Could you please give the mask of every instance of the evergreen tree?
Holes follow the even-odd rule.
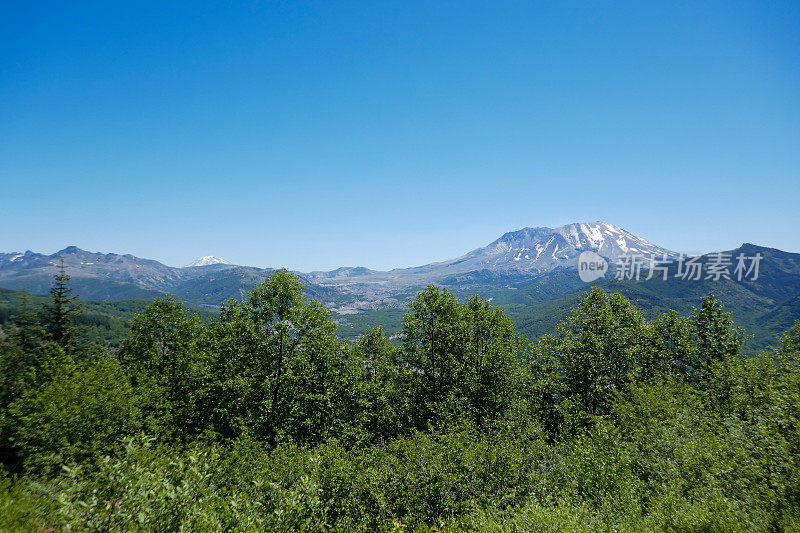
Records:
[[[62,257],[59,258],[58,272],[54,277],[54,283],[50,290],[51,298],[51,303],[44,306],[42,317],[49,340],[61,346],[67,354],[73,354],[79,351],[78,340],[82,330],[75,325],[75,320],[81,313],[80,305],[76,301],[78,295],[72,295],[72,290],[68,285],[70,277],[66,272],[66,266]]]
[[[41,349],[45,338],[45,334],[38,322],[37,311],[31,306],[29,293],[24,292],[21,298],[21,304],[18,310],[12,317],[14,325],[4,342],[0,343],[0,389],[0,409],[3,409],[20,394],[26,377],[34,367],[41,359]]]
[[[31,304],[31,295],[26,290],[20,297],[21,304],[16,312],[12,317],[14,324],[14,328],[10,331],[9,336],[10,340],[26,354],[30,357],[40,348],[45,339],[45,333],[40,323],[38,314]]]

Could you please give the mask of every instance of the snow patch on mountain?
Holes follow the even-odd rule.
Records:
[[[484,248],[480,248],[456,259],[423,267],[427,272],[440,271],[450,274],[472,270],[487,269],[498,272],[517,272],[544,273],[560,267],[573,269],[578,256],[584,251],[592,251],[611,261],[628,254],[651,255],[673,257],[677,255],[669,250],[659,247],[620,228],[601,221],[570,224],[556,228],[539,227],[527,228],[507,233]]]
[[[185,267],[196,267],[212,265],[217,264],[223,264],[227,265],[232,264],[224,259],[219,257],[211,256],[203,256],[194,261]]]

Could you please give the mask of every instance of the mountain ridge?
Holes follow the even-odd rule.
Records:
[[[630,251],[677,257],[677,253],[656,245],[621,228],[602,221],[573,223],[555,228],[540,226],[529,227],[507,232],[487,245],[473,250],[457,258],[417,266],[380,271],[361,266],[344,266],[328,271],[313,271],[305,273],[309,278],[330,279],[371,276],[395,277],[406,274],[429,273],[442,276],[480,270],[491,270],[542,273],[575,261],[579,252],[592,250],[609,260],[613,260]],[[170,269],[184,269],[217,265],[236,266],[222,258],[214,256],[203,256],[182,267],[170,267],[156,260],[143,258],[128,254],[90,252],[72,244],[50,255],[30,251],[22,252],[0,253],[0,269],[7,263],[24,263],[36,259],[54,262],[61,256],[72,256],[86,259],[80,265],[89,265],[99,262],[124,264],[131,261],[138,269],[145,265]]]
[[[558,227],[528,227],[505,233],[485,246],[453,259],[414,267],[380,271],[359,267],[342,267],[329,271],[295,272],[303,281],[310,296],[319,299],[330,309],[344,316],[377,309],[402,309],[408,297],[431,283],[439,284],[461,295],[478,292],[490,296],[510,291],[542,279],[549,297],[578,288],[582,283],[575,273],[578,255],[590,249],[611,263],[626,254],[651,254],[669,259],[679,257],[676,253],[603,221],[573,223]],[[201,257],[197,266],[171,267],[157,261],[128,254],[89,252],[72,245],[49,255],[30,252],[0,253],[0,287],[42,293],[49,291],[57,262],[63,257],[77,293],[89,299],[106,300],[141,298],[172,294],[189,304],[205,308],[216,307],[231,298],[240,298],[275,269],[233,265],[213,256]]]
[[[320,301],[336,314],[342,335],[351,338],[380,323],[390,332],[400,327],[407,300],[429,283],[436,283],[464,299],[476,293],[504,309],[523,333],[532,339],[564,318],[583,292],[596,285],[625,295],[650,314],[673,308],[684,313],[699,304],[700,298],[713,290],[732,311],[739,324],[756,333],[757,340],[749,344],[753,350],[765,346],[765,340],[800,319],[800,254],[748,243],[724,252],[730,255],[764,256],[759,280],[675,280],[676,261],[670,262],[668,283],[657,280],[616,280],[612,268],[606,276],[588,284],[581,281],[575,267],[575,257],[582,249],[602,250],[610,259],[623,248],[617,240],[624,237],[627,250],[634,254],[646,249],[665,250],[659,247],[645,248],[644,239],[636,240],[608,229],[614,246],[603,248],[604,243],[582,239],[567,225],[560,228],[526,228],[505,234],[488,245],[450,261],[383,272],[360,267],[343,267],[325,272],[299,273],[309,297]],[[0,287],[46,294],[50,288],[59,258],[63,257],[72,278],[70,285],[84,300],[114,301],[170,295],[200,309],[213,309],[231,298],[240,298],[275,270],[219,263],[193,267],[170,267],[157,261],[126,254],[88,252],[72,245],[50,255],[28,252],[0,253]],[[505,268],[523,248],[536,243],[558,261],[550,261],[551,270]],[[717,253],[700,256],[699,263],[706,265]],[[554,252],[556,241],[565,245],[563,255]],[[494,268],[485,268],[486,257],[495,258]]]

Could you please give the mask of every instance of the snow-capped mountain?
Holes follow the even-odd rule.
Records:
[[[556,228],[540,227],[523,229],[507,233],[487,246],[473,251],[461,257],[440,264],[460,269],[475,270],[487,269],[503,271],[544,272],[560,267],[574,267],[581,252],[592,251],[611,261],[626,255],[637,255],[673,258],[677,257],[677,253],[656,245],[625,230],[601,221],[585,223],[574,223]]]
[[[185,267],[197,267],[218,264],[230,265],[231,263],[226,260],[225,259],[213,256],[203,256],[194,261]]]
[[[507,233],[486,246],[472,251],[458,258],[411,268],[395,269],[387,272],[369,271],[359,271],[357,278],[353,273],[353,269],[341,269],[325,273],[313,272],[309,274],[310,279],[321,285],[334,285],[355,291],[364,290],[364,284],[371,284],[397,287],[430,283],[471,272],[482,272],[500,276],[536,276],[561,268],[569,269],[576,268],[578,256],[585,251],[593,251],[612,262],[624,255],[636,255],[675,258],[679,255],[667,249],[653,244],[618,227],[601,221],[583,223],[574,223],[556,228],[542,227],[527,228]]]

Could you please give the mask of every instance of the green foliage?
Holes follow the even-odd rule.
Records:
[[[500,309],[494,308],[476,296],[461,305],[449,291],[430,286],[410,301],[403,332],[403,358],[413,376],[412,395],[414,422],[419,429],[425,429],[428,424],[438,427],[465,422],[485,427],[510,415],[522,391],[521,369],[517,357],[521,351],[522,343],[511,322]]]
[[[779,346],[775,349],[773,349],[773,354],[778,358],[785,360],[793,360],[797,361],[800,357],[800,321],[797,321],[786,333],[781,336]]]
[[[96,452],[106,452],[112,449],[119,438],[137,429],[139,417],[132,387],[117,361],[104,353],[83,361],[76,362],[69,357],[58,353],[59,347],[42,366],[37,375],[31,377],[36,385],[28,387],[8,408],[0,420],[12,444],[24,458],[27,468],[36,471],[58,469],[60,464],[67,462],[78,462],[88,459]]]
[[[63,258],[60,258],[59,271],[54,277],[54,283],[50,291],[51,297],[51,303],[43,308],[42,317],[49,340],[61,346],[68,354],[75,353],[78,349],[78,338],[81,333],[81,329],[75,325],[75,321],[81,314],[80,305],[76,302],[77,296],[71,294],[72,290],[68,285],[70,277],[66,272]]]
[[[297,276],[284,270],[279,271],[253,290],[241,311],[244,317],[256,326],[254,343],[257,356],[264,373],[264,397],[261,415],[257,421],[259,433],[267,437],[272,443],[288,440],[301,443],[318,442],[342,429],[337,427],[341,421],[338,416],[348,393],[346,385],[352,365],[335,334],[335,324],[323,306],[315,301],[305,301],[303,297],[303,284]]]
[[[44,493],[35,482],[13,489],[0,481],[0,501],[15,501],[14,507],[48,508],[44,525],[59,528],[68,525],[80,530],[181,530],[304,531],[370,531],[391,529],[394,523],[401,523],[415,530],[426,529],[426,524],[448,524],[463,514],[486,505],[498,505],[504,509],[526,500],[541,483],[542,466],[547,464],[547,449],[535,432],[482,436],[470,430],[445,434],[419,435],[372,447],[348,450],[332,442],[307,451],[288,444],[268,452],[257,442],[246,440],[237,441],[229,448],[196,444],[181,447],[157,445],[150,439],[130,438],[116,457],[101,457],[82,466],[67,466]],[[25,515],[14,519],[24,523]]]
[[[655,382],[672,372],[686,376],[692,375],[698,364],[696,356],[695,337],[691,320],[685,317],[680,316],[673,310],[659,316],[650,323],[649,340],[647,348],[642,351],[640,362],[639,376],[642,381]]]
[[[71,343],[46,342],[30,313],[19,316],[0,346],[0,453],[0,530],[243,531],[523,531],[539,530],[678,531],[771,531],[800,529],[800,322],[786,333],[776,348],[757,357],[742,357],[743,335],[717,299],[709,295],[689,317],[671,311],[649,320],[622,295],[590,290],[556,331],[527,347],[504,312],[476,296],[461,304],[450,292],[430,286],[411,299],[399,344],[376,327],[349,344],[336,336],[336,326],[320,303],[307,299],[301,280],[287,271],[277,271],[240,301],[229,301],[209,324],[171,298],[156,299],[133,321],[116,357],[101,350],[81,358]]]
[[[721,302],[711,294],[703,298],[700,309],[693,311],[692,315],[697,341],[698,369],[708,369],[709,365],[740,353],[741,347],[746,339],[742,328],[734,327],[730,312],[725,312]]]
[[[122,344],[118,355],[136,388],[145,419],[152,432],[159,434],[183,437],[196,431],[202,426],[202,412],[198,407],[198,387],[202,382],[205,372],[202,349],[204,325],[195,314],[190,312],[170,297],[154,299],[152,304],[132,321],[129,335]]]
[[[387,339],[382,328],[377,326],[357,340],[352,347],[364,370],[364,378],[359,382],[360,388],[357,393],[360,418],[359,423],[367,437],[373,440],[384,441],[407,433],[411,426],[410,390],[412,375],[402,362],[399,348]]]
[[[703,298],[701,308],[687,318],[670,311],[649,322],[625,297],[618,294],[609,294],[595,287],[585,295],[573,312],[557,329],[557,334],[540,337],[528,359],[529,374],[535,382],[531,391],[534,395],[545,394],[544,405],[538,405],[544,426],[553,431],[560,429],[570,432],[590,424],[592,417],[606,415],[612,410],[616,395],[627,390],[631,383],[658,383],[665,379],[685,379],[697,386],[719,387],[712,377],[713,366],[740,356],[741,346],[746,338],[740,328],[734,326],[730,315],[712,294]]]
[[[212,415],[216,429],[229,436],[250,433],[266,439],[273,445],[285,441],[312,443],[334,436],[346,436],[354,433],[347,414],[354,401],[353,394],[362,369],[360,363],[335,335],[336,326],[323,306],[317,302],[304,300],[302,281],[288,271],[280,270],[253,289],[244,302],[231,301],[221,308],[219,321],[212,325],[211,387],[220,393],[214,395],[215,411]]]
[[[39,322],[39,317],[32,305],[30,293],[22,293],[19,297],[20,304],[11,316],[13,326],[8,335],[10,343],[18,348],[26,354],[35,354],[45,341],[47,335]],[[33,364],[29,360],[28,364]]]
[[[563,384],[563,393],[582,412],[590,415],[605,414],[610,410],[613,397],[616,392],[625,388],[635,373],[647,347],[647,325],[642,315],[627,299],[617,294],[608,294],[596,288],[589,292],[567,320],[559,326],[556,335],[544,336],[535,348],[539,358],[550,359]]]
[[[128,334],[131,320],[138,314],[144,311],[151,302],[150,300],[126,300],[109,302],[103,301],[91,301],[80,298],[81,314],[75,318],[75,323],[82,331],[81,338],[86,346],[100,345],[112,351],[116,350]],[[38,308],[49,302],[48,297],[0,288],[0,325],[9,337],[17,329],[28,323],[41,329],[41,320]],[[210,322],[217,314],[209,311],[194,310],[203,322]],[[25,314],[29,315],[27,321],[20,318]]]

